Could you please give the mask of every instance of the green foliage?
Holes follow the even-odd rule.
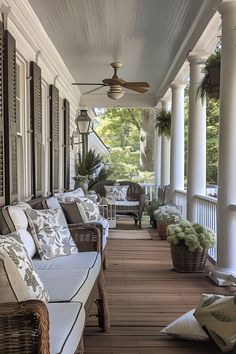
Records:
[[[178,245],[184,245],[188,248],[190,252],[201,252],[210,248],[215,245],[215,239],[214,235],[212,231],[199,224],[193,224],[186,220],[181,220],[178,224],[174,225],[169,225],[167,229],[167,239],[171,244]]]
[[[218,49],[214,53],[210,55],[205,64],[204,73],[205,74],[203,79],[198,89],[197,94],[199,94],[202,99],[203,100],[206,95],[209,95],[212,91],[212,87],[210,78],[209,71],[212,67],[220,67],[221,57],[221,51],[222,50]]]
[[[218,149],[219,127],[219,101],[214,99],[207,99],[207,114],[206,143],[206,163],[207,183],[217,184],[217,179],[218,159]]]
[[[206,182],[210,184],[217,184],[218,155],[218,147],[219,125],[219,100],[207,98],[206,113]],[[187,86],[185,93],[185,178],[187,178],[187,161],[188,139],[188,119],[189,91]]]
[[[167,137],[168,138],[170,138],[171,134],[171,112],[169,111],[167,112],[166,110],[162,109],[156,116],[156,127],[158,130],[158,134],[159,136],[163,135]]]
[[[139,170],[140,156],[140,135],[141,109],[121,108],[123,109],[109,108],[103,115],[99,117],[100,121],[100,125],[96,129],[97,134],[102,137],[103,142],[110,148],[110,162],[112,166],[111,171],[111,175],[108,177],[112,180],[132,180],[137,182],[154,181],[154,173],[140,172]]]
[[[102,157],[98,154],[97,154],[95,150],[91,150],[91,148],[87,153],[84,159],[83,160],[82,155],[83,154],[79,153],[78,158],[78,164],[76,167],[76,175],[74,178],[74,180],[81,176],[85,176],[90,177],[96,170],[101,163],[102,161]]]

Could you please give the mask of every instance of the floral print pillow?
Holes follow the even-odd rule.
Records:
[[[32,231],[32,234],[35,240],[36,246],[41,259],[46,260],[61,256],[63,256],[77,253],[78,250],[72,238],[66,221],[63,213],[61,209],[57,209],[35,210],[31,209],[26,211]]]
[[[130,186],[104,186],[105,190],[105,195],[106,197],[115,199],[117,201],[126,201],[127,199],[127,195],[128,187]]]
[[[202,294],[199,304],[196,309],[194,315],[197,320],[201,326],[204,330],[209,336],[219,347],[223,352],[229,352],[236,348],[236,296],[226,296],[215,294]]]
[[[37,299],[42,300],[46,302],[49,301],[49,296],[42,282],[32,264],[31,259],[21,241],[20,235],[16,232],[6,235],[0,235],[0,253],[5,255],[11,258],[11,259],[15,264],[27,288],[29,295],[30,299]]]
[[[79,198],[75,200],[77,201],[78,204],[79,202],[82,206],[88,219],[88,221],[96,221],[100,219],[101,217],[99,209],[98,204],[91,200],[92,199],[84,198]]]

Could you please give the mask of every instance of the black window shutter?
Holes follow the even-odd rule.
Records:
[[[42,155],[43,151],[42,144],[42,102],[41,79],[41,70],[39,66],[34,62],[30,62],[30,74],[31,78],[30,85],[30,118],[32,137],[32,193],[34,198],[38,196],[42,195]]]
[[[66,190],[70,189],[70,104],[68,100],[64,98],[64,187]]]
[[[18,196],[17,175],[17,134],[16,111],[16,55],[15,40],[11,34],[5,29],[4,34],[3,61],[4,75],[3,79],[4,81],[4,135],[5,157],[5,192],[6,204],[9,204],[17,200]]]
[[[50,85],[50,191],[52,195],[59,190],[59,91],[54,85]]]
[[[1,86],[0,93],[0,206],[4,205],[5,203],[5,194],[4,175],[5,175],[4,170],[4,123],[3,118],[4,114],[3,109],[3,32],[3,25],[0,21],[0,88]]]

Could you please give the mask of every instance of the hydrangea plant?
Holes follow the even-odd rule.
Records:
[[[215,245],[215,240],[214,233],[210,230],[199,224],[193,224],[186,220],[181,220],[178,224],[174,225],[169,225],[167,229],[167,239],[171,244],[178,245],[183,245],[187,246],[190,252],[201,252],[210,248]]]
[[[160,223],[166,224],[168,225],[172,224],[177,223],[179,222],[181,218],[181,214],[179,210],[174,206],[170,206],[166,205],[165,206],[161,206],[158,210],[154,211],[154,218]]]

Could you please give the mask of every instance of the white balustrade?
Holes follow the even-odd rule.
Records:
[[[147,200],[152,201],[155,196],[155,184],[153,183],[139,183],[143,188],[145,192],[145,195]]]
[[[197,203],[197,222],[202,225],[212,230],[217,238],[217,199],[215,198],[205,196],[195,195],[194,198],[196,199]],[[209,250],[209,255],[212,259],[216,261],[217,257],[217,251],[216,246]]]
[[[186,218],[187,210],[187,192],[184,190],[175,190],[173,200],[174,198],[175,203],[181,210],[182,217],[185,219]]]

